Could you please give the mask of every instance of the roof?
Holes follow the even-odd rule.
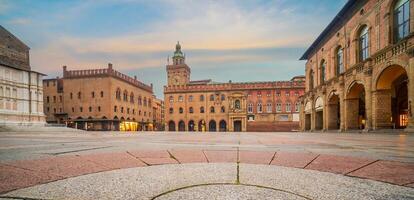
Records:
[[[328,36],[336,27],[337,29],[337,24],[341,22],[346,13],[348,13],[355,6],[357,2],[361,2],[365,0],[348,0],[348,1],[344,6],[334,18],[322,32],[317,38],[305,52],[301,57],[300,60],[307,60],[312,52],[322,43],[326,36]]]

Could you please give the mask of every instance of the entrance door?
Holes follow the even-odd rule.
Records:
[[[242,130],[242,122],[240,120],[236,120],[235,122],[234,120],[234,132],[241,132]]]

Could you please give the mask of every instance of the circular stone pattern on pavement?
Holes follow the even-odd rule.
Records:
[[[258,186],[246,185],[224,184],[212,184],[210,185],[199,185],[187,187],[171,191],[160,195],[154,198],[154,200],[191,200],[195,199],[206,200],[214,199],[227,200],[232,200],[236,199],[241,200],[260,199],[265,200],[307,200],[308,198],[301,197],[292,193],[271,188]]]

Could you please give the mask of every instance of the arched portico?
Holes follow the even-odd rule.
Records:
[[[185,122],[181,120],[180,122],[179,120],[178,127],[178,131],[182,132],[185,131]]]
[[[324,122],[323,117],[323,112],[324,102],[322,98],[323,97],[318,97],[315,102],[315,130],[322,130],[324,126],[323,127]]]
[[[353,82],[347,91],[346,102],[346,128],[347,130],[352,129],[364,129],[366,124],[366,111],[365,92],[365,88],[363,84],[358,82]]]
[[[173,121],[169,121],[168,126],[168,131],[176,131],[175,124],[175,122]]]
[[[340,109],[340,100],[339,96],[336,92],[332,92],[328,97],[327,108],[327,126],[328,130],[335,130],[340,129],[341,116]]]
[[[188,131],[192,132],[195,131],[195,124],[193,120],[190,120],[188,123]]]
[[[408,77],[407,72],[402,66],[396,65],[391,65],[386,68],[381,72],[376,80],[375,89],[375,95],[376,99],[375,104],[375,110],[374,127],[375,129],[384,128],[392,128],[403,129],[407,127],[408,121]]]
[[[198,130],[199,132],[203,132],[206,131],[206,124],[204,120],[200,120],[198,123]]]
[[[216,125],[216,121],[215,120],[211,120],[209,123],[209,131],[212,132],[216,132],[217,130]]]
[[[221,120],[219,123],[219,131],[222,132],[226,132],[227,128],[227,124],[225,120]]]
[[[312,122],[311,118],[312,114],[311,115],[312,111],[312,104],[309,100],[305,105],[305,110],[304,108],[305,116],[305,131],[307,131],[311,130],[311,124]]]

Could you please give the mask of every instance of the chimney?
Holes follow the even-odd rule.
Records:
[[[112,63],[108,63],[108,69],[112,69],[112,65],[113,67]]]

